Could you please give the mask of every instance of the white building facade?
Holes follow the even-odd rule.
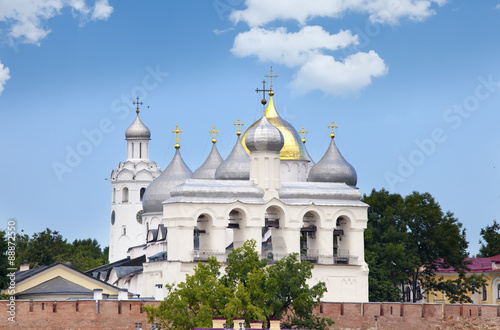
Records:
[[[149,170],[144,172],[144,180],[135,180],[139,171],[120,176],[120,169],[112,173],[112,189],[122,192],[127,185],[130,201],[132,192],[142,199],[142,206],[136,204],[128,210],[124,204],[112,204],[112,211],[121,210],[134,218],[118,226],[126,225],[130,243],[127,248],[127,255],[133,258],[146,254],[141,276],[129,280],[142,296],[152,297],[157,294],[157,284],[178,283],[184,280],[186,274],[191,274],[197,262],[214,256],[223,263],[230,249],[242,246],[246,240],[255,239],[259,253],[271,262],[296,252],[302,260],[308,260],[315,264],[311,284],[324,281],[328,290],[322,301],[368,302],[368,267],[364,259],[364,244],[363,233],[367,223],[367,205],[360,201],[362,195],[356,187],[357,177],[355,170],[341,155],[335,144],[333,130],[329,148],[319,163],[313,163],[296,129],[278,115],[273,102],[273,90],[264,116],[248,128],[242,137],[239,130],[234,148],[224,161],[218,153],[214,136],[212,149],[204,164],[193,173],[182,159],[177,140],[175,156],[160,176],[156,165],[148,160]],[[115,251],[114,257],[122,256],[125,242],[115,220],[111,230],[110,251]],[[137,152],[137,141],[150,141],[143,127],[133,150]],[[136,166],[146,161],[134,153],[129,160]],[[133,213],[143,210],[142,224],[137,222]],[[144,194],[139,193],[147,185]]]

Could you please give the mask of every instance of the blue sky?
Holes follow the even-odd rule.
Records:
[[[236,141],[234,122],[239,118],[248,126],[261,116],[261,96],[254,93],[272,65],[274,69],[275,104],[279,113],[299,130],[302,125],[308,130],[306,147],[315,161],[319,160],[329,144],[328,124],[333,120],[338,124],[335,141],[346,159],[357,169],[360,192],[383,188],[405,195],[414,191],[431,193],[446,211],[451,211],[466,226],[470,253],[477,253],[480,229],[493,223],[500,213],[500,45],[500,1],[392,0],[335,1],[261,0],[157,1],[67,0],[36,1],[2,0],[0,4],[0,110],[2,116],[0,138],[2,147],[0,213],[4,229],[9,218],[17,218],[18,227],[30,235],[50,227],[69,239],[96,237],[103,247],[108,245],[111,187],[107,179],[113,168],[126,159],[124,132],[134,119],[133,99],[138,95],[144,103],[141,119],[151,129],[150,158],[164,169],[174,155],[175,136],[171,132],[179,123],[181,154],[193,172],[202,164],[211,147],[210,129],[215,125],[219,131],[218,149],[225,158]],[[67,171],[56,171],[57,163],[66,166]],[[67,156],[81,148],[78,158]]]

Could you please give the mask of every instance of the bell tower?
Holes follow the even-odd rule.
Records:
[[[161,173],[155,162],[149,161],[149,142],[151,135],[150,131],[142,122],[139,116],[139,109],[142,104],[137,96],[136,101],[132,103],[136,106],[136,117],[134,121],[128,128],[125,133],[125,137],[127,142],[127,158],[126,162],[120,162],[117,168],[112,171],[110,179],[112,187],[109,252],[109,261],[113,262],[127,257],[127,250],[131,247],[146,243],[142,227],[142,201],[144,193],[148,185]]]

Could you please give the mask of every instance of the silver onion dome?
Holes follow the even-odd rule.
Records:
[[[221,164],[223,160],[218,151],[215,142],[209,155],[205,161],[193,174],[192,179],[215,179],[215,173],[217,169]]]
[[[149,140],[151,136],[150,130],[146,127],[140,119],[138,113],[135,120],[129,127],[128,127],[125,133],[126,139],[147,139]]]
[[[231,152],[227,158],[217,169],[215,173],[215,179],[220,180],[249,180],[250,174],[250,158],[248,154],[245,150],[241,142],[241,138],[242,137],[238,136],[236,143]]]
[[[282,132],[270,123],[266,116],[263,116],[259,123],[255,126],[248,130],[246,137],[246,146],[250,152],[261,151],[280,152],[284,145],[284,138]]]
[[[308,175],[308,182],[343,182],[350,186],[356,186],[357,182],[357,175],[355,169],[346,161],[337,148],[334,141],[333,137],[328,149],[322,159],[311,168]]]
[[[155,213],[163,211],[162,202],[170,198],[171,197],[170,192],[172,188],[183,183],[188,179],[192,177],[192,172],[185,163],[182,158],[178,149],[177,149],[171,162],[164,172],[148,186],[144,194],[142,203],[144,212],[147,213]]]

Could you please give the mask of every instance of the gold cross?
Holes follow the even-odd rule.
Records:
[[[271,75],[267,75],[266,73],[265,77],[268,78],[270,78],[270,89],[271,91],[273,86],[272,79],[273,77],[276,78],[279,76],[277,75],[273,75],[273,70],[271,65],[270,70]]]
[[[137,106],[136,111],[136,112],[138,115],[140,111],[139,110],[139,106],[144,104],[142,103],[144,102],[139,102],[139,97],[136,98],[137,101],[134,101],[133,104]]]
[[[305,134],[309,132],[307,131],[305,131],[303,125],[302,128],[300,131],[297,132],[300,134],[302,134],[302,142],[304,143],[306,142],[305,137],[304,133]]]
[[[240,123],[240,119],[238,117],[237,122],[238,123],[233,123],[233,125],[238,126],[237,135],[238,136],[242,135],[241,134],[240,130],[240,126],[244,125],[244,123]]]
[[[175,148],[178,149],[180,148],[180,146],[178,142],[179,142],[179,133],[182,133],[183,131],[178,129],[178,126],[180,125],[176,125],[176,129],[171,132],[176,134],[176,141]]]
[[[213,137],[212,141],[215,145],[216,141],[216,135],[214,134],[217,134],[221,133],[217,130],[216,129],[216,128],[217,127],[213,126],[213,130],[212,130],[208,132],[212,134],[213,132]]]
[[[334,128],[338,128],[339,127],[334,125],[333,126],[334,122],[333,120],[331,125],[327,125],[327,127],[332,129],[332,133],[330,135],[331,138],[334,138],[335,136],[334,132]]]

